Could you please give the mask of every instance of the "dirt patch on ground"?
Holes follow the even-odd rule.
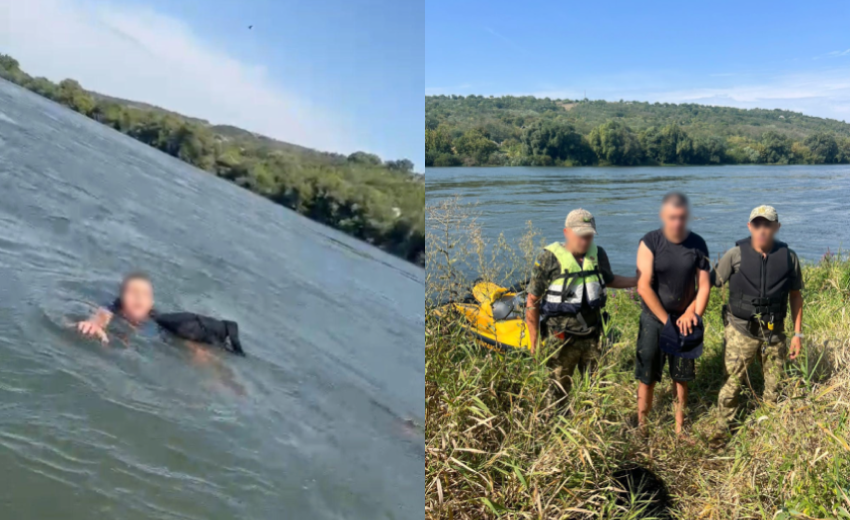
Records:
[[[567,111],[569,111],[572,109],[576,106],[577,106],[577,103],[561,103],[563,104],[559,104]]]

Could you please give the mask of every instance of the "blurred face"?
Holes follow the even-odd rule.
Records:
[[[664,204],[661,209],[660,216],[665,233],[670,236],[679,237],[684,237],[687,232],[687,226],[689,215],[689,211],[687,206],[677,206],[673,204]]]
[[[568,248],[569,251],[576,254],[586,254],[592,244],[594,235],[592,234],[581,235],[577,234],[570,228],[565,228],[564,233]]]
[[[147,319],[154,305],[153,296],[153,289],[150,281],[139,279],[135,279],[128,282],[125,286],[121,296],[122,312],[125,318],[132,322],[138,323]]]
[[[772,222],[762,217],[758,217],[749,223],[748,227],[751,233],[753,246],[763,250],[772,247],[775,235],[778,231],[780,227],[780,222]]]

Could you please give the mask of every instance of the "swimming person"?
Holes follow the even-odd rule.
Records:
[[[695,358],[702,351],[702,315],[707,307],[710,291],[710,268],[708,248],[703,238],[688,229],[689,205],[687,197],[679,192],[671,192],[664,196],[660,210],[661,228],[646,234],[640,241],[637,255],[638,289],[642,302],[636,353],[635,375],[639,382],[638,395],[638,426],[645,432],[646,417],[652,408],[655,384],[661,381],[664,364],[668,364],[676,399],[676,434],[682,434],[689,382],[695,379]],[[674,336],[672,343],[695,341],[696,345],[686,345],[691,351],[672,355],[665,345],[670,335]]]
[[[97,309],[93,315],[86,320],[77,324],[78,331],[85,336],[100,339],[104,344],[109,342],[106,330],[116,313],[134,327],[139,327],[150,321],[154,306],[153,286],[149,277],[144,273],[136,272],[125,276],[120,286],[119,297],[112,302]]]
[[[121,284],[118,298],[111,303],[99,308],[91,317],[77,324],[77,330],[85,336],[99,339],[102,343],[108,343],[109,339],[106,330],[115,315],[119,316],[136,329],[152,323],[182,339],[188,340],[190,347],[196,347],[192,342],[221,346],[236,354],[245,355],[239,339],[238,326],[234,321],[220,320],[188,312],[168,313],[159,313],[154,310],[153,286],[149,277],[143,273],[136,272],[125,276]]]
[[[737,242],[735,247],[726,252],[715,268],[715,284],[718,288],[729,282],[729,297],[724,309],[724,348],[725,365],[728,378],[718,394],[718,427],[712,439],[712,443],[721,443],[726,437],[728,427],[735,415],[742,382],[746,377],[748,367],[757,357],[761,362],[764,378],[763,402],[774,404],[778,401],[778,387],[786,358],[795,359],[802,349],[803,281],[799,260],[795,252],[775,237],[780,228],[777,211],[773,207],[763,205],[751,210],[748,225],[751,236]],[[790,357],[786,343],[786,328],[789,324],[793,329],[793,336],[790,342]],[[790,301],[790,322],[786,323]]]
[[[547,330],[547,348],[560,350],[553,361],[555,378],[567,394],[570,390],[573,372],[577,366],[582,374],[588,370],[593,371],[601,354],[600,343],[603,324],[602,311],[606,302],[605,287],[620,288],[630,288],[636,285],[636,278],[620,276],[613,273],[606,252],[594,243],[596,233],[595,220],[589,211],[577,208],[567,215],[564,229],[565,243],[557,242],[546,247],[536,261],[528,290],[526,320],[532,353],[535,352],[541,320]]]

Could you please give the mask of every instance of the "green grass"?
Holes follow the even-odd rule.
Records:
[[[630,425],[636,410],[636,385],[633,374],[639,305],[633,293],[619,290],[608,302],[612,320],[599,371],[575,384],[568,397],[560,398],[546,366],[547,351],[538,359],[517,352],[504,355],[478,347],[452,318],[437,318],[433,303],[426,306],[426,517],[456,519],[504,518],[509,519],[597,518],[608,519],[673,518],[689,519],[850,518],[850,260],[832,256],[815,265],[805,265],[804,352],[799,360],[788,363],[778,406],[770,406],[759,401],[762,383],[758,364],[750,368],[750,383],[742,393],[739,428],[724,449],[711,449],[706,435],[714,424],[713,411],[724,376],[720,309],[726,290],[714,290],[706,316],[706,349],[697,363],[697,379],[691,386],[686,427],[694,444],[677,440],[668,378],[658,386],[647,439],[639,437]],[[527,273],[532,232],[519,248],[501,241],[485,251],[479,229],[450,202],[439,208],[428,208],[428,300],[434,302],[468,284],[471,272],[502,282],[506,272],[514,280]],[[647,469],[665,483],[670,499],[667,514],[646,496],[625,488],[622,472],[634,468]]]

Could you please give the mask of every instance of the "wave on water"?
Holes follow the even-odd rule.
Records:
[[[18,123],[10,117],[2,112],[0,112],[0,121],[3,121],[11,124],[18,125]]]

